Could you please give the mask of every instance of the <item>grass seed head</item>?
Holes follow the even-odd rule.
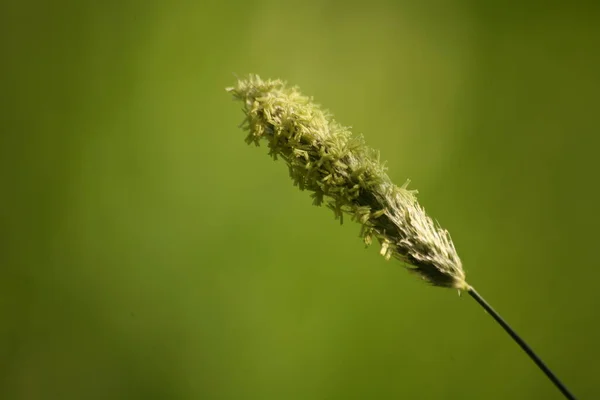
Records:
[[[381,253],[386,259],[395,258],[403,262],[406,267],[433,285],[464,290],[468,288],[461,262],[448,232],[440,227],[427,215],[416,199],[416,191],[407,189],[407,183],[401,186],[393,185],[377,152],[367,146],[362,137],[353,135],[348,128],[337,123],[329,113],[314,103],[312,99],[301,94],[297,87],[288,87],[282,80],[263,80],[254,74],[245,79],[240,79],[235,87],[227,89],[236,99],[242,101],[245,118],[242,127],[248,131],[246,143],[259,145],[261,141],[265,140],[274,159],[281,158],[287,164],[293,183],[302,190],[311,191],[314,205],[320,205],[324,202],[332,209],[336,218],[343,222],[344,215],[348,215],[354,220],[361,224],[361,237],[368,246],[375,237],[381,245]]]

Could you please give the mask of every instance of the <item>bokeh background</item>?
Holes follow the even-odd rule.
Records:
[[[312,207],[309,195],[292,187],[284,164],[270,160],[265,147],[248,147],[238,126],[244,115],[223,89],[248,72],[289,81],[332,111],[341,123],[353,126],[388,162],[390,176],[400,184],[410,177],[426,209],[452,234],[472,284],[491,302],[581,399],[600,398],[598,382],[600,282],[599,241],[600,16],[593,3],[509,1],[486,2],[338,1],[6,1],[0,7],[0,399],[560,399],[558,391],[476,303],[454,291],[429,287],[360,243],[358,225],[336,223],[329,209]]]

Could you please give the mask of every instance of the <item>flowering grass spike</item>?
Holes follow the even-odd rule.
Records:
[[[261,80],[257,75],[251,75],[246,79],[239,80],[236,87],[226,89],[238,100],[242,101],[245,115],[244,128],[249,131],[246,141],[258,145],[264,138],[274,159],[281,158],[286,162],[295,185],[301,189],[311,191],[315,205],[321,205],[325,199],[341,222],[345,213],[362,225],[361,234],[366,244],[370,244],[375,237],[381,245],[381,254],[388,259],[393,257],[402,261],[407,268],[435,286],[464,290],[482,306],[538,366],[567,399],[576,399],[573,395],[517,333],[502,318],[465,279],[463,268],[449,234],[431,219],[417,201],[416,192],[407,189],[407,184],[398,187],[392,183],[379,159],[379,154],[366,145],[362,137],[352,135],[349,129],[337,123],[328,112],[323,110],[308,97],[302,95],[296,87],[288,87],[281,80]]]
[[[302,95],[296,87],[288,87],[281,80],[262,80],[257,76],[251,76],[247,79],[240,80],[236,87],[228,89],[235,98],[242,101],[245,115],[244,128],[249,131],[246,141],[258,145],[264,138],[274,159],[281,158],[288,164],[291,178],[300,189],[311,191],[315,204],[320,205],[325,199],[337,218],[343,221],[344,214],[348,214],[362,225],[361,234],[365,243],[369,245],[374,237],[381,243],[381,253],[386,259],[395,258],[400,260],[411,270],[433,285],[464,290],[468,287],[460,260],[448,232],[440,228],[425,212],[415,197],[416,192],[406,188],[407,184],[396,186],[391,182],[377,152],[367,146],[362,137],[352,135],[349,129],[337,123],[328,112],[323,110],[308,97]]]

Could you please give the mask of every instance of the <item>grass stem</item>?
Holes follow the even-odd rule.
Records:
[[[568,399],[573,400],[577,399],[575,397],[533,350],[495,310],[491,306],[473,287],[469,286],[468,291],[469,295],[477,301],[511,337],[535,363],[561,392]]]

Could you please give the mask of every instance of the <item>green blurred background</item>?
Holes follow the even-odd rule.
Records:
[[[355,224],[337,225],[328,209],[312,207],[310,197],[292,186],[285,166],[243,142],[241,107],[223,89],[248,72],[289,81],[334,112],[340,122],[363,134],[388,162],[390,176],[399,184],[410,178],[428,212],[452,233],[471,283],[504,315],[580,398],[600,398],[597,360],[600,355],[599,235],[600,31],[596,7],[579,3],[488,2],[196,1],[4,1],[0,2],[0,181],[0,399],[560,399],[560,395],[537,368],[470,298],[428,286],[377,254],[377,246],[364,250]]]

